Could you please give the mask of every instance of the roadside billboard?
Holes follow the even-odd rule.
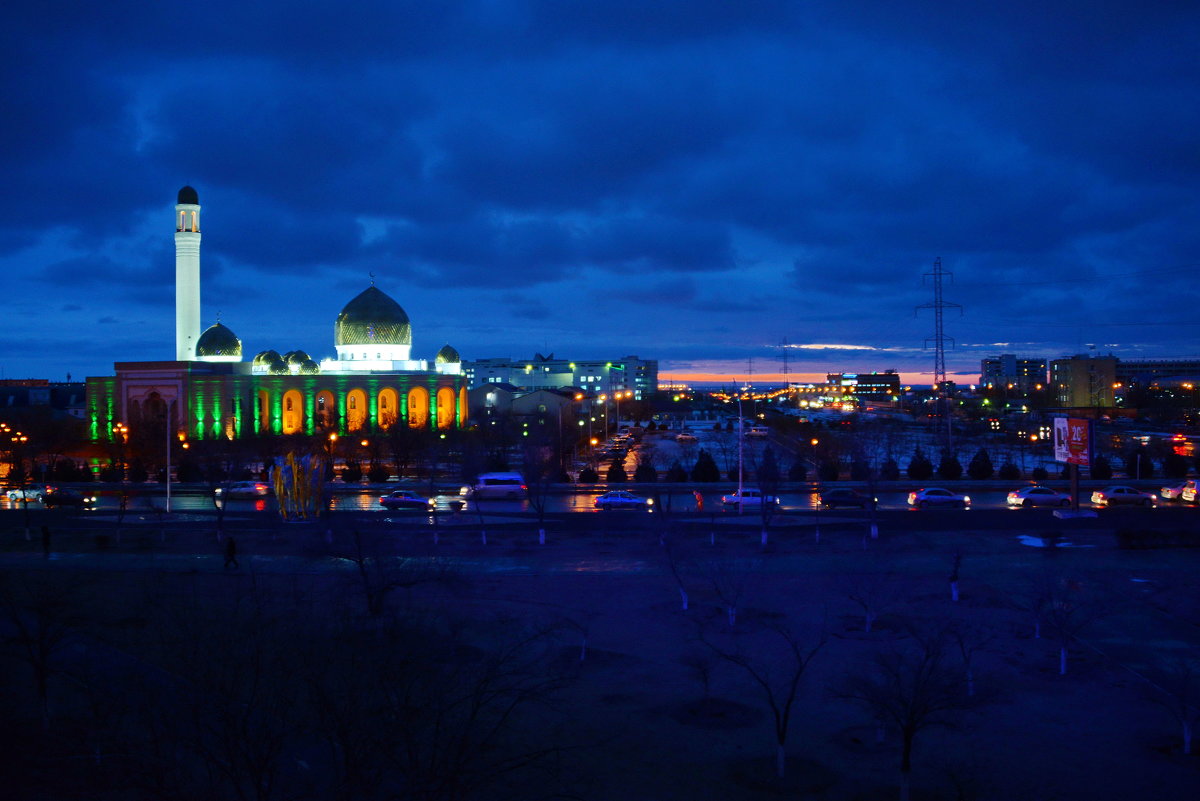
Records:
[[[1083,466],[1089,466],[1092,447],[1090,420],[1077,418],[1055,418],[1054,423],[1054,452],[1056,461]]]

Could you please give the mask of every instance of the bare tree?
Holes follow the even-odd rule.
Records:
[[[864,618],[864,632],[870,633],[876,620],[896,599],[897,591],[894,575],[889,572],[872,571],[874,572],[851,576],[848,581],[847,597],[862,609]]]
[[[79,625],[83,623],[87,606],[78,577],[10,573],[0,578],[0,601],[8,630],[2,637],[7,655],[27,665],[32,672],[44,730],[49,730],[51,722],[51,680],[65,671],[65,653]]]
[[[761,643],[751,652],[736,643],[719,642],[701,628],[700,640],[722,659],[740,668],[744,673],[761,691],[761,696],[772,713],[776,740],[776,775],[783,779],[786,771],[786,742],[795,701],[799,692],[801,680],[811,661],[828,640],[824,624],[814,644],[806,645],[803,638],[780,622],[775,622],[767,628],[778,638],[773,649],[769,643]]]
[[[1182,753],[1187,755],[1192,753],[1192,745],[1195,729],[1200,720],[1200,658],[1194,653],[1183,655],[1178,655],[1168,663],[1150,694],[1150,699],[1159,704],[1170,713],[1180,727],[1182,736]]]
[[[875,720],[891,723],[899,732],[902,742],[900,769],[900,800],[909,801],[910,795],[913,748],[918,734],[931,726],[951,723],[950,714],[970,706],[960,672],[948,666],[945,659],[946,635],[941,630],[931,633],[914,632],[905,649],[890,650],[877,654],[870,667],[863,667],[846,675],[831,687],[832,696],[856,702],[865,708]]]
[[[1042,608],[1042,620],[1059,646],[1059,675],[1066,675],[1069,648],[1079,636],[1103,611],[1100,600],[1093,586],[1078,578],[1059,576],[1049,584]]]
[[[752,574],[758,572],[759,562],[748,560],[720,559],[709,559],[701,568],[718,598],[725,612],[728,624],[731,628],[736,625],[739,607],[747,589]]]

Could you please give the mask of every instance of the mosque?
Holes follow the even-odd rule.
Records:
[[[187,185],[179,190],[175,214],[176,278],[176,348],[174,361],[115,362],[113,376],[86,379],[87,418],[92,440],[111,440],[120,428],[152,427],[186,439],[244,438],[263,434],[377,433],[398,425],[435,431],[462,427],[467,417],[467,383],[458,351],[446,344],[432,362],[411,359],[412,325],[402,306],[372,283],[343,306],[334,323],[334,357],[317,362],[302,350],[264,350],[246,362],[240,339],[220,320],[201,332],[200,279],[201,208],[196,190]]]

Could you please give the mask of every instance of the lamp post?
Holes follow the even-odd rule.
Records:
[[[120,481],[124,482],[126,478],[125,471],[124,451],[128,438],[128,427],[122,423],[116,423],[113,428],[114,440],[118,447],[118,458],[120,474]]]

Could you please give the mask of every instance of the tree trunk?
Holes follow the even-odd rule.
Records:
[[[688,596],[685,590],[680,586],[679,591],[681,597],[682,611],[688,611]]]
[[[544,545],[546,536],[544,527],[539,529],[538,533],[539,535],[539,544]]]
[[[481,529],[481,544],[487,546],[487,536],[486,529]]]
[[[967,685],[967,693],[968,697],[974,697],[975,693],[975,683],[972,669],[968,668],[966,673]]]
[[[766,547],[768,543],[768,529],[764,526],[761,531],[761,546]]]
[[[730,627],[734,627],[736,623],[737,611],[735,606],[729,605],[727,608],[727,615],[728,623]]]
[[[1183,728],[1183,755],[1190,755],[1192,748],[1192,724],[1188,721],[1184,720],[1182,724]]]
[[[958,581],[952,581],[950,585],[951,589],[951,596],[953,602],[959,602],[959,596]]]
[[[776,758],[776,763],[777,777],[781,779],[785,777],[786,763],[785,746],[781,743],[777,745]]]
[[[865,633],[871,633],[875,616],[872,612],[868,611],[865,615]]]
[[[902,736],[904,737],[900,777],[900,801],[909,801],[910,797],[911,775],[911,758],[913,733],[906,733]]]
[[[580,650],[580,654],[579,658],[581,663],[585,660],[587,649],[588,640],[586,635],[582,638]]]
[[[1040,620],[1035,620],[1034,629],[1034,639],[1041,639],[1040,624]]]
[[[878,525],[873,522],[870,526],[870,535],[871,539],[878,539]]]
[[[1065,645],[1060,647],[1060,675],[1065,675],[1067,671],[1067,649]]]

